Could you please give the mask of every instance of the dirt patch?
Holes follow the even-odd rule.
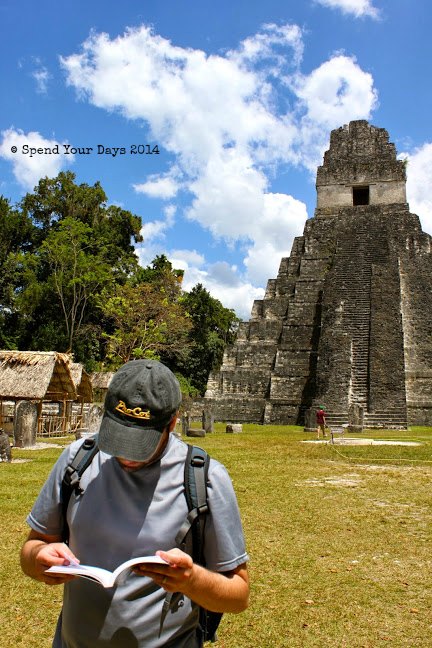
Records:
[[[352,473],[354,474],[348,474],[340,477],[336,476],[331,476],[319,479],[317,478],[312,478],[296,484],[298,486],[323,487],[327,486],[346,487],[350,488],[359,486],[361,483],[361,479],[358,474]]]
[[[380,440],[364,438],[338,438],[333,441],[324,439],[324,440],[319,439],[302,441],[304,443],[324,444],[345,445],[356,445],[360,446],[379,445],[386,445],[409,446],[419,446],[424,444],[419,442],[415,442],[398,440]]]
[[[64,448],[69,444],[58,444],[46,442],[37,442],[37,443],[30,446],[28,446],[24,448],[12,447],[12,451],[17,450],[39,450],[49,448]]]

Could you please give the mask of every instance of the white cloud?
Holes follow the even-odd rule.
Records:
[[[254,243],[248,250],[244,263],[247,269],[247,275],[254,283],[263,286],[269,278],[276,278],[281,259],[290,255],[293,238],[302,234],[307,216],[306,205],[290,196],[282,194],[266,194],[264,198],[264,208],[262,220],[256,224],[257,230],[253,238]]]
[[[373,78],[371,74],[362,70],[354,57],[349,57],[342,54],[335,54],[332,58],[320,65],[307,76],[299,74],[290,80],[299,99],[303,104],[304,112],[299,122],[300,155],[303,165],[309,169],[315,175],[317,166],[322,163],[322,156],[328,145],[329,134],[331,130],[353,120],[362,119],[370,119],[373,111],[378,106],[378,95],[373,82]]]
[[[145,242],[146,241],[152,240],[163,237],[168,226],[166,221],[158,220],[153,221],[144,222],[141,229],[141,234]]]
[[[267,180],[264,174],[254,166],[251,157],[234,149],[222,151],[220,156],[212,156],[208,161],[200,176],[190,185],[190,190],[195,197],[188,212],[188,216],[210,230],[215,237],[234,240],[239,239],[252,238],[251,228],[260,218],[263,211],[264,201],[264,193],[267,184]]]
[[[330,129],[354,119],[369,117],[377,102],[377,94],[374,89],[372,75],[362,70],[357,63],[354,57],[348,57],[344,55],[336,55],[316,68],[308,77],[298,76],[295,81],[298,96],[303,100],[306,110],[306,118],[312,122]]]
[[[398,157],[407,159],[408,163],[407,168],[407,197],[410,207],[410,211],[417,214],[420,218],[423,230],[432,235],[432,143],[425,143],[423,146],[417,149],[412,153],[403,153]]]
[[[369,118],[377,100],[371,75],[363,71],[353,58],[337,54],[307,75],[302,75],[303,35],[299,26],[269,24],[225,54],[208,54],[200,50],[179,47],[155,33],[147,25],[128,30],[113,40],[106,34],[93,33],[83,45],[80,52],[61,59],[69,83],[92,104],[109,111],[118,111],[127,118],[147,123],[154,141],[171,153],[174,162],[165,172],[147,178],[134,187],[148,196],[172,200],[180,189],[189,201],[185,210],[186,216],[230,244],[241,242],[244,257],[238,266],[246,272],[244,276],[245,294],[254,295],[253,282],[262,284],[276,272],[281,254],[289,254],[293,237],[301,232],[306,216],[305,206],[290,196],[271,192],[271,179],[278,164],[293,164],[315,172],[327,144],[330,129],[354,119]],[[147,225],[146,235],[152,240],[163,234],[165,226],[161,220]],[[213,286],[217,285],[214,272],[201,269]],[[143,250],[139,253],[145,258],[147,253]]]
[[[252,304],[255,299],[261,299],[264,295],[264,290],[253,285],[239,274],[236,267],[231,266],[225,262],[220,262],[203,267],[202,257],[198,253],[197,263],[195,264],[194,254],[188,257],[184,250],[180,256],[178,251],[174,251],[169,257],[174,267],[184,270],[183,288],[188,291],[194,287],[197,283],[201,283],[207,290],[227,308],[232,308],[240,318],[246,320],[250,318]]]
[[[295,26],[277,27],[269,24],[263,31],[241,44],[238,51],[229,52],[226,56],[208,55],[202,51],[177,47],[156,34],[147,26],[128,30],[124,35],[112,40],[105,34],[94,34],[85,42],[81,53],[61,59],[69,82],[94,105],[110,110],[118,110],[128,118],[146,120],[150,125],[154,138],[167,149],[177,154],[185,170],[194,174],[214,153],[219,154],[221,147],[235,143],[239,146],[262,145],[277,156],[279,147],[289,147],[293,135],[286,120],[279,119],[268,106],[270,87],[262,73],[255,70],[252,65],[251,42],[256,41],[255,57],[259,52],[269,60],[272,46],[285,47],[287,58],[273,53],[272,72],[279,66],[289,67],[286,61],[297,61],[299,54],[300,29]]]
[[[339,9],[346,14],[351,14],[357,18],[362,17],[370,17],[375,19],[379,18],[380,14],[379,10],[373,6],[372,0],[315,0],[316,3],[332,9]]]
[[[266,58],[273,60],[277,59],[279,64],[284,63],[281,55],[277,56],[275,53],[275,46],[280,46],[285,47],[289,44],[293,52],[293,61],[296,66],[300,63],[303,55],[304,47],[302,37],[302,30],[296,24],[289,24],[277,25],[273,23],[269,23],[264,25],[261,32],[243,40],[236,50],[231,50],[228,54],[229,58],[242,63],[261,61]]]
[[[167,222],[171,223],[175,222],[173,220],[176,213],[177,209],[176,205],[172,204],[171,204],[164,206],[164,211],[166,218]]]
[[[203,266],[205,259],[203,255],[195,250],[172,250],[170,253],[170,260],[173,265],[174,269],[187,269],[191,265],[197,267]]]
[[[138,193],[142,193],[152,198],[170,199],[175,197],[180,187],[174,178],[164,174],[163,176],[154,174],[149,177],[146,182],[133,185],[134,190]]]
[[[50,78],[50,75],[46,67],[43,66],[33,72],[32,75],[36,82],[37,90],[38,94],[44,94],[47,92],[48,82]]]
[[[165,220],[157,219],[158,220],[144,222],[140,232],[143,238],[143,242],[137,250],[140,261],[143,265],[148,265],[160,251],[160,241],[163,241],[166,235],[166,231],[174,225],[176,209],[175,205],[170,204],[164,208]]]
[[[21,129],[12,128],[2,131],[2,140],[0,144],[0,156],[12,163],[14,175],[19,184],[27,190],[32,190],[42,177],[55,177],[63,167],[74,160],[74,154],[65,155],[62,145],[55,140],[46,139],[37,132],[24,133]],[[42,149],[44,152],[35,152],[31,149]],[[12,152],[13,147],[16,147],[16,152]]]
[[[255,287],[239,270],[237,266],[222,262],[206,264],[204,256],[195,250],[174,250],[167,254],[174,268],[184,270],[183,287],[186,291],[191,290],[196,284],[200,283],[217,299],[227,308],[232,308],[240,318],[246,320],[250,318],[252,306],[255,299],[261,299],[264,295],[264,289]]]

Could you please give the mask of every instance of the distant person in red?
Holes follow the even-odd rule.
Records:
[[[319,408],[316,413],[317,433],[317,439],[321,438],[320,437],[320,431],[322,432],[323,438],[326,438],[326,417],[327,415],[322,406],[319,406]]]

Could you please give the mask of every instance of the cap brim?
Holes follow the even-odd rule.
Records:
[[[98,443],[100,450],[113,456],[123,458],[132,461],[146,461],[153,455],[161,439],[162,431],[149,427],[131,427],[122,425],[104,414],[101,424],[98,437]]]

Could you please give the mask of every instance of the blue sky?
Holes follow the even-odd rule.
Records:
[[[205,0],[130,0],[122,3],[98,0],[66,2],[0,0],[2,100],[0,106],[0,192],[14,204],[44,176],[54,177],[60,170],[73,170],[77,183],[101,182],[109,201],[142,216],[144,242],[137,251],[144,266],[158,254],[166,254],[176,268],[185,269],[184,288],[189,289],[199,281],[226,305],[248,320],[253,299],[262,297],[268,279],[276,277],[281,258],[290,254],[293,237],[302,234],[305,219],[314,215],[316,170],[328,145],[330,132],[354,119],[367,119],[373,124],[387,129],[401,156],[409,158],[407,192],[411,210],[419,215],[424,230],[432,234],[432,154],[431,111],[432,9],[429,0],[222,0],[216,3]],[[31,155],[30,148],[42,148],[45,152]]]

